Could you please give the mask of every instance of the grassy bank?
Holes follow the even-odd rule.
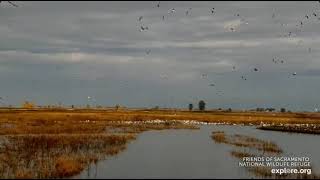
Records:
[[[277,125],[269,125],[257,127],[257,129],[265,130],[278,131],[293,133],[297,133],[314,134],[320,134],[320,126],[318,125],[311,125],[308,124],[304,125],[285,125],[281,126]]]
[[[58,124],[65,121],[71,122],[84,122],[89,120],[90,124],[96,123],[98,124],[102,124],[109,121],[142,121],[158,119],[161,120],[192,120],[204,122],[226,123],[237,124],[244,124],[259,125],[262,123],[277,125],[278,124],[320,124],[320,113],[287,113],[265,112],[228,112],[212,111],[198,112],[161,110],[163,111],[151,110],[123,110],[119,111],[113,110],[75,110],[70,111],[65,109],[55,110],[48,110],[45,109],[41,110],[0,110],[0,123],[11,123],[17,126],[24,125],[32,125],[36,126],[39,124]],[[81,132],[86,129],[90,132],[90,125],[85,127],[81,127]],[[23,128],[19,128],[16,130],[20,130]],[[58,131],[62,131],[60,127]]]
[[[175,122],[167,122],[156,124],[126,124],[121,122],[125,121],[144,121],[138,116],[127,116],[124,114],[107,114],[75,112],[41,112],[37,111],[3,112],[0,113],[0,178],[62,178],[74,176],[79,173],[91,164],[117,154],[126,149],[127,144],[136,138],[139,133],[150,130],[175,129],[198,129],[198,127]]]
[[[278,156],[282,156],[284,155],[283,151],[276,143],[269,141],[245,135],[237,134],[227,134],[222,131],[213,131],[211,137],[215,143],[229,145],[234,147],[229,154],[239,160],[240,163],[244,158],[259,157]],[[320,177],[313,170],[311,174],[273,174],[271,171],[273,167],[265,166],[243,166],[247,171],[253,175],[258,178],[286,179],[319,179]],[[307,167],[294,167],[300,170]],[[312,166],[308,168],[313,169]]]
[[[231,145],[238,147],[248,148],[253,149],[260,151],[264,153],[271,153],[278,154],[282,153],[282,149],[279,147],[274,143],[270,141],[262,140],[254,137],[243,135],[238,134],[230,135],[225,134],[223,131],[218,131],[216,132],[212,132],[211,138],[217,143],[221,143]],[[233,153],[234,155],[239,156],[241,155]]]

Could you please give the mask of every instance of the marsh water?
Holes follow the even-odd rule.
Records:
[[[254,176],[238,165],[239,160],[229,155],[233,147],[223,144],[216,144],[210,137],[212,131],[224,131],[229,134],[241,134],[259,138],[265,140],[270,140],[274,142],[283,149],[285,155],[290,156],[300,156],[309,157],[314,171],[320,174],[320,157],[319,152],[320,146],[319,135],[312,135],[259,130],[252,126],[205,125],[207,126],[201,126],[200,130],[172,130],[150,131],[145,132],[139,135],[138,138],[130,143],[125,151],[113,157],[111,157],[92,165],[86,170],[74,178],[254,178]]]

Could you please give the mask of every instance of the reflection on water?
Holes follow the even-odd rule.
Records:
[[[318,153],[320,146],[317,135],[297,134],[292,134],[280,132],[274,132],[258,130],[254,127],[236,126],[216,126],[210,125],[206,126],[202,126],[200,130],[173,130],[151,131],[145,132],[139,135],[137,139],[129,144],[127,150],[118,155],[99,162],[74,178],[255,178],[238,166],[238,160],[230,155],[231,147],[227,145],[214,143],[210,137],[212,131],[224,131],[227,133],[250,135],[261,139],[270,140],[278,144],[286,156],[305,156],[310,157],[314,169],[318,174],[320,171],[320,157]]]

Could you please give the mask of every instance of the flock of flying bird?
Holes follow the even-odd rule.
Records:
[[[296,26],[296,27],[300,27],[300,31],[303,26],[304,26],[305,22],[303,22],[312,18],[310,17],[316,17],[319,21],[320,19],[320,15],[319,18],[316,12],[312,12],[311,14],[307,14],[305,15],[303,20],[299,21],[299,22]],[[144,18],[143,16],[139,16],[138,18],[138,22],[140,22],[139,32],[148,31],[150,27],[142,24]],[[286,61],[282,58],[274,57],[271,61],[275,64],[284,64],[285,62]],[[191,15],[192,8],[188,8],[185,12],[186,17]],[[172,8],[168,10],[168,15],[173,14],[176,12],[176,8]],[[216,9],[214,8],[208,8],[211,15],[215,15],[216,13]],[[295,34],[291,31],[282,37],[291,37]],[[161,77],[159,78],[165,79],[169,79],[167,74],[163,74],[159,76]],[[202,79],[206,79],[208,78],[208,74],[203,73],[201,76]],[[248,22],[243,18],[240,19],[241,23],[248,25]],[[236,27],[229,27],[230,32],[234,32],[236,31]],[[18,7],[18,5],[13,3],[10,1],[5,1],[10,4],[15,7]],[[151,53],[151,49],[147,49],[145,54],[149,55]],[[252,71],[257,72],[260,70],[256,67],[254,67]],[[160,2],[158,2],[154,8],[160,8]],[[246,81],[247,77],[243,75],[242,74],[241,79]],[[291,72],[291,76],[296,76],[298,72],[293,72],[292,74]],[[217,85],[214,83],[210,83],[209,86],[214,87]],[[274,12],[271,17],[274,19],[276,18],[276,14]],[[239,17],[241,17],[239,13],[235,13],[234,16]],[[287,26],[288,24],[281,23],[281,26]],[[236,70],[236,66],[233,66],[232,69],[234,71]],[[165,15],[163,15],[162,18],[163,22],[165,19]],[[4,98],[0,97],[0,102],[2,103],[3,99]],[[311,48],[308,48],[308,52],[311,53]],[[298,43],[299,44],[303,43],[301,39]],[[216,94],[222,93],[221,89]],[[0,1],[0,5],[3,1]],[[90,99],[90,97],[87,98]]]
[[[303,19],[295,26],[301,30],[307,20],[311,19],[311,17],[316,17],[319,21],[320,19],[315,11],[310,14],[306,14]],[[277,64],[284,64],[285,62],[284,58],[275,57],[272,59],[272,63]],[[248,25],[248,21],[240,16],[240,13],[235,13],[234,16],[241,18],[240,22],[243,24]],[[281,37],[285,37],[289,38],[293,36],[295,32],[290,31],[283,36]],[[140,32],[144,31],[149,30],[149,27],[147,26],[140,25]],[[214,8],[208,8],[209,11],[211,15],[215,15],[216,13],[216,9]],[[185,12],[186,17],[187,15],[188,17],[191,13],[192,8],[188,8]],[[176,8],[173,8],[169,9],[168,14],[172,14],[176,12]],[[232,26],[228,28],[231,32],[235,32],[237,27],[236,26]],[[202,79],[206,79],[208,78],[208,74],[204,73],[200,75]],[[253,72],[257,72],[261,70],[256,67],[252,68]],[[140,16],[137,20],[141,23],[142,22],[144,17]],[[298,75],[297,74],[297,72],[294,72],[289,75],[289,77]],[[168,75],[161,75],[160,78],[163,78],[168,79]],[[158,2],[154,8],[160,8],[160,2]],[[246,81],[247,77],[243,75],[242,74],[241,79]],[[209,86],[214,87],[217,85],[214,83],[209,83]],[[273,13],[271,17],[274,19],[276,18],[276,13]],[[149,48],[147,51],[146,49],[146,54],[149,55],[151,51]],[[288,26],[288,24],[280,23],[281,26]],[[236,66],[233,66],[232,69],[234,71],[236,70]],[[301,40],[297,42],[299,43],[297,44],[302,44],[302,40]],[[308,52],[311,53],[311,48],[308,48]],[[165,20],[165,16],[162,16],[162,20]]]

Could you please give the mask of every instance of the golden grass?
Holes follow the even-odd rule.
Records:
[[[277,154],[282,153],[282,151],[280,147],[279,147],[274,143],[270,141],[267,141],[252,137],[244,135],[234,134],[236,135],[227,135],[223,132],[221,131],[217,131],[219,132],[212,132],[211,138],[217,143],[222,143],[236,146],[240,147],[244,147],[254,149],[265,152],[269,153],[273,153]]]
[[[83,166],[81,166],[81,165],[78,161],[73,159],[68,156],[64,155],[62,155],[56,159],[55,166],[55,171],[52,173],[57,177],[61,177],[59,178],[65,177],[69,177],[77,174],[83,170]]]
[[[229,153],[234,157],[239,158],[237,159],[241,159],[245,157],[254,157],[255,155],[245,152],[235,151],[234,150]]]
[[[180,124],[176,122],[174,123],[168,122],[164,124],[154,125],[155,124],[135,125],[129,125],[123,124],[120,122],[129,121],[136,121],[140,122],[151,119],[154,117],[145,117],[141,115],[132,115],[125,113],[96,113],[80,113],[58,112],[28,112],[8,112],[4,113],[0,111],[0,135],[15,134],[55,134],[66,133],[70,134],[77,133],[91,133],[104,132],[107,126],[112,127],[123,127],[127,126],[132,127],[137,127],[138,131],[143,131],[147,129],[153,129],[158,130],[172,128],[176,129],[183,128],[193,129],[195,126]],[[156,116],[153,119],[157,119]]]
[[[232,135],[228,135],[221,131],[213,131],[211,136],[213,140],[217,143],[222,143],[236,147],[242,150],[234,149],[230,152],[230,155],[240,160],[241,160],[245,157],[265,157],[267,153],[271,153],[281,155],[283,152],[275,143],[248,136],[236,134]],[[320,176],[314,173],[310,175],[304,174],[275,174],[271,173],[271,167],[257,166],[255,167],[245,166],[246,170],[254,175],[255,177],[264,178],[283,179],[281,178],[298,179],[319,179]],[[247,152],[245,148],[249,148],[249,150],[259,150],[254,152],[256,153]],[[299,167],[296,168],[299,169]]]
[[[266,152],[276,153],[277,154],[282,153],[282,151],[280,147],[279,147],[274,143],[270,141],[263,140],[248,136],[235,134],[233,137],[233,142],[230,143],[241,147],[247,147],[254,148],[261,151]]]
[[[108,155],[114,155],[125,149],[125,146],[128,141],[135,139],[135,134],[124,134],[110,135],[100,133],[102,134],[71,134],[23,135],[9,135],[5,137],[8,139],[7,143],[3,143],[0,154],[1,154],[0,167],[4,170],[0,176],[3,178],[15,178],[11,175],[16,175],[16,177],[25,177],[28,171],[27,175],[33,178],[45,178],[68,177],[79,173],[87,166],[91,163],[104,158]],[[20,171],[20,169],[25,169],[26,171]]]
[[[320,124],[320,113],[286,113],[264,112],[213,112],[215,111],[201,112],[176,111],[144,110],[146,111],[128,110],[114,111],[110,110],[106,111],[98,110],[79,110],[71,111],[60,109],[62,110],[19,110],[0,110],[0,133],[4,134],[11,133],[25,133],[41,131],[38,127],[44,125],[52,127],[47,129],[48,133],[66,133],[71,131],[67,126],[61,126],[70,123],[75,126],[78,122],[83,122],[76,128],[72,131],[85,132],[96,131],[100,131],[104,128],[104,123],[112,121],[142,121],[155,119],[166,120],[190,120],[221,123],[225,122],[239,124],[249,124],[260,125],[261,122],[267,123],[280,124]],[[9,128],[3,127],[2,124],[10,123],[16,126],[14,131]],[[98,125],[92,126],[87,126],[87,124],[91,125],[96,123]],[[90,122],[85,124],[85,120],[90,120]],[[26,125],[29,128],[25,128]]]
[[[122,121],[143,121],[143,117],[139,115],[127,116],[126,113],[120,114],[117,113],[112,115],[95,113],[84,113],[78,112],[74,113],[64,112],[43,112],[33,111],[17,112],[14,111],[10,112],[0,112],[0,178],[60,178],[69,177],[78,174],[90,164],[106,158],[108,156],[113,156],[126,149],[127,143],[135,139],[138,133],[149,130],[176,129],[197,129],[197,127],[192,125],[185,125],[181,123],[173,122],[168,122],[161,124],[123,124]],[[118,129],[117,133],[111,132],[115,129]]]
[[[282,126],[276,125],[270,125],[266,126],[261,126],[256,129],[266,130],[279,131],[294,133],[298,133],[315,134],[320,134],[320,126],[318,125],[299,126],[293,125]]]
[[[15,175],[15,179],[31,179],[32,177],[32,173],[29,171],[20,169],[20,170],[17,171]]]
[[[212,136],[211,136],[213,140],[217,143],[227,143],[226,137],[224,132],[222,131],[215,131],[217,132],[212,132]]]
[[[98,110],[81,110],[69,111],[65,109],[50,110],[47,109],[43,110],[0,110],[0,178],[48,178],[67,177],[77,174],[91,163],[96,163],[97,161],[117,154],[125,149],[128,142],[135,139],[137,134],[149,130],[176,129],[200,129],[196,126],[183,124],[169,120],[191,120],[207,122],[245,124],[276,123],[319,123],[320,118],[319,114],[279,113],[231,112],[199,112],[148,110],[108,110],[104,111]],[[261,144],[261,142],[254,139],[243,137],[234,137],[231,144],[258,148],[251,144]],[[157,124],[124,124],[123,122],[130,121],[141,122],[154,119],[167,120],[165,123]],[[227,143],[231,140],[226,138],[224,133],[218,133],[212,136],[218,142],[223,143]],[[274,148],[272,144],[268,144],[260,148],[270,151]]]

